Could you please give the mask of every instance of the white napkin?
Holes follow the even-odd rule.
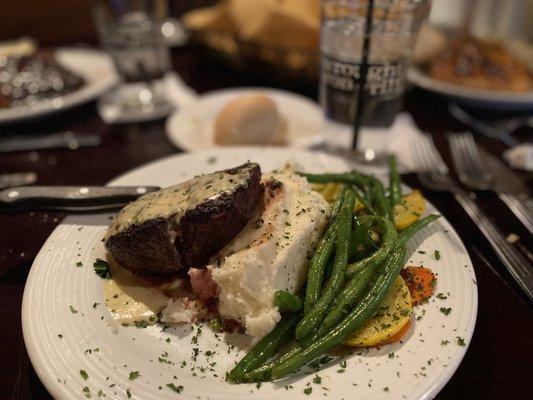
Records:
[[[508,162],[511,167],[528,171],[533,171],[533,144],[529,143],[525,143],[513,147],[506,150],[503,154],[503,158]]]
[[[362,150],[370,148],[378,152],[391,153],[396,154],[399,162],[399,168],[403,174],[409,172],[416,170],[416,164],[413,157],[410,144],[411,141],[422,135],[422,132],[418,129],[410,115],[404,112],[396,116],[395,120],[392,126],[388,128],[371,128],[365,127],[360,130],[358,140],[358,148]],[[324,135],[328,135],[326,141],[335,145],[348,148],[352,142],[352,129],[350,126],[329,121],[327,121]]]

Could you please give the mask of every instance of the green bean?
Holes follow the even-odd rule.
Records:
[[[391,220],[393,219],[392,211],[390,207],[390,203],[387,200],[385,196],[385,192],[383,184],[380,180],[374,179],[372,183],[372,193],[373,199],[377,208],[378,214]]]
[[[355,171],[350,171],[352,172],[333,174],[335,173],[321,174],[312,174],[301,172],[296,172],[300,175],[307,178],[310,183],[325,183],[336,182],[356,185],[360,187],[364,187],[367,183],[370,178],[369,176],[359,173]]]
[[[342,289],[345,279],[349,248],[352,222],[352,216],[355,199],[355,193],[352,189],[348,189],[342,201],[337,228],[336,242],[335,261],[329,281],[320,298],[309,312],[305,315],[296,328],[296,337],[301,340],[313,334],[318,328],[324,316],[338,292]]]
[[[238,382],[261,382],[271,380],[271,374],[273,369],[291,357],[300,352],[302,348],[299,344],[295,344],[283,355],[279,358],[261,366],[247,372],[239,376],[235,381]],[[293,339],[290,336],[289,339]]]
[[[320,296],[321,290],[323,284],[326,264],[332,254],[336,236],[337,225],[337,221],[333,221],[328,228],[320,240],[309,264],[305,298],[304,303],[304,314],[308,313],[314,305]]]
[[[331,212],[330,221],[333,221],[336,217],[337,216],[340,209],[341,203],[345,193],[348,188],[348,186],[344,185],[342,185],[340,193],[338,197],[331,208]]]
[[[307,314],[314,305],[320,296],[324,278],[326,264],[332,253],[335,242],[337,227],[337,216],[342,200],[348,187],[343,186],[340,195],[332,207],[330,224],[325,233],[320,240],[316,248],[308,268],[308,274],[304,304],[304,314]]]
[[[376,273],[376,268],[371,265],[367,265],[365,269],[360,270],[355,273],[337,298],[329,314],[327,315],[319,329],[317,336],[320,337],[324,335],[341,321],[353,308],[361,297]],[[394,257],[389,257],[384,263],[383,268],[387,268],[385,263],[394,262]]]
[[[350,243],[349,259],[353,258],[356,254],[358,250],[360,245],[364,244],[366,248],[369,244],[368,241],[370,241],[373,246],[372,251],[376,246],[372,239],[370,238],[369,233],[370,226],[361,219],[361,217],[354,216],[352,225],[356,227],[354,228],[352,233]]]
[[[274,299],[274,303],[278,308],[280,312],[290,311],[291,312],[296,312],[302,309],[303,303],[300,297],[283,290],[275,291]]]
[[[356,198],[363,206],[365,211],[370,214],[373,215],[377,215],[376,211],[372,208],[371,203],[367,201],[367,199],[358,191],[360,190],[355,190],[356,194]]]
[[[356,217],[354,217],[352,226],[354,226],[354,228],[351,235],[349,253],[349,258],[354,257],[357,252],[359,247],[363,242],[366,235],[368,231],[368,227],[364,224]]]
[[[275,328],[258,342],[240,361],[227,376],[227,380],[232,381],[239,381],[245,373],[257,367],[274,355],[280,348],[291,340],[296,325],[302,317],[301,313],[296,313],[285,317],[277,324]]]
[[[390,206],[393,210],[395,205],[402,204],[403,201],[402,196],[401,183],[401,179],[397,167],[397,161],[395,155],[390,155],[389,160],[389,167],[390,171],[389,176],[389,196]]]
[[[358,270],[365,269],[367,265],[378,265],[383,261],[384,261],[392,249],[398,235],[391,221],[383,217],[375,216],[364,216],[359,218],[363,221],[371,221],[376,222],[383,232],[382,237],[381,244],[378,250],[377,250],[369,256],[364,259],[348,265],[346,272],[350,277]]]
[[[404,246],[395,250],[391,256],[395,262],[388,262],[384,269],[379,271],[377,276],[370,286],[368,291],[356,307],[338,324],[333,329],[313,343],[304,349],[288,357],[282,362],[275,366],[271,375],[271,379],[278,379],[284,376],[311,361],[322,353],[340,344],[350,335],[362,326],[379,308],[389,291],[403,266],[403,262],[405,255],[405,247]]]
[[[396,248],[407,243],[410,238],[420,230],[432,222],[440,218],[440,215],[431,214],[427,216],[420,219],[416,221],[407,228],[401,231],[398,236],[398,239],[394,246]]]

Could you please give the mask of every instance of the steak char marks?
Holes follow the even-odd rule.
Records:
[[[243,228],[253,214],[256,205],[262,195],[261,172],[259,165],[254,163],[248,163],[234,168],[196,177],[186,182],[145,195],[128,205],[118,213],[109,228],[105,240],[106,247],[111,255],[120,265],[137,274],[148,276],[162,276],[174,274],[182,268],[198,267],[202,266]]]

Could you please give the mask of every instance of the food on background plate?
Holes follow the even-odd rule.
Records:
[[[468,36],[455,39],[449,45],[440,55],[429,62],[428,71],[429,76],[435,79],[454,84],[482,89],[521,92],[532,90],[532,76],[526,65],[510,52],[502,42],[486,40]]]
[[[318,49],[318,40],[320,25],[320,2],[315,0],[226,0],[218,3],[214,6],[192,10],[184,16],[184,22],[186,26],[194,31],[229,33],[242,40],[249,41],[267,46],[289,48],[302,48],[312,50]]]
[[[72,92],[82,87],[85,83],[84,79],[60,65],[51,51],[45,50],[37,50],[35,44],[30,40],[21,38],[21,40],[0,45],[0,108],[7,108],[33,104],[43,100],[52,99]]]
[[[119,213],[109,228],[105,243],[111,253],[108,263],[98,259],[94,269],[105,281],[106,305],[121,324],[143,326],[160,322],[167,324],[207,321],[218,329],[237,330],[262,338],[226,377],[231,382],[257,382],[281,378],[341,344],[359,347],[377,346],[400,340],[409,329],[413,305],[431,295],[436,281],[430,270],[409,268],[400,275],[403,268],[407,241],[417,232],[439,217],[434,215],[422,216],[416,213],[425,209],[420,193],[403,195],[395,160],[391,158],[391,171],[388,192],[379,179],[353,171],[347,173],[314,175],[296,172],[289,167],[263,175],[255,196],[247,196],[251,212],[235,234],[217,238],[217,247],[209,246],[203,250],[203,258],[192,258],[182,262],[181,237],[190,237],[189,246],[203,245],[206,235],[216,236],[221,228],[201,231],[203,235],[189,236],[197,228],[195,224],[182,224],[186,214],[212,202],[225,204],[219,212],[203,213],[204,221],[216,221],[219,214],[225,223],[226,206],[237,198],[233,194],[250,179],[253,170],[260,174],[258,165],[250,163],[232,169],[199,176],[187,182],[141,197]],[[118,264],[108,241],[114,237],[151,221],[160,227],[152,231],[141,229],[142,235],[127,244],[134,250]],[[149,253],[148,259],[160,262],[156,268],[140,269],[143,249]],[[206,192],[212,177],[219,177],[220,185]],[[169,253],[174,257],[172,267],[162,268]],[[293,343],[281,357],[275,356],[289,342]],[[225,175],[243,174],[237,183]],[[149,241],[155,232],[162,244]],[[161,281],[162,273],[177,272]],[[162,248],[163,257],[154,256]],[[185,191],[190,199],[184,202]],[[137,264],[134,269],[126,263]]]
[[[445,50],[448,44],[448,40],[445,34],[440,31],[440,30],[433,27],[428,24],[424,24],[420,29],[413,52],[412,59],[413,63],[420,64],[429,62],[435,58]]]
[[[287,143],[287,119],[280,113],[276,104],[272,99],[264,95],[249,95],[236,98],[227,103],[218,114],[214,126],[214,140],[217,145],[243,145],[260,144],[281,145]]]

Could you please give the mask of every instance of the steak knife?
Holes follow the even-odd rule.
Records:
[[[160,189],[159,187],[149,186],[111,186],[107,187],[99,186],[25,186],[21,187],[14,187],[0,191],[0,212],[15,212],[33,210],[37,210],[93,211],[120,208],[143,195]]]

